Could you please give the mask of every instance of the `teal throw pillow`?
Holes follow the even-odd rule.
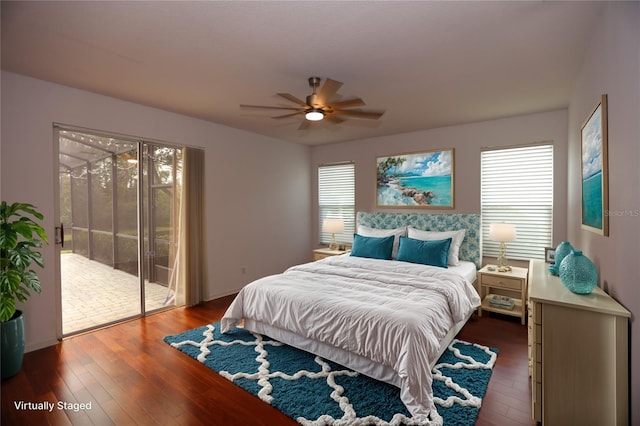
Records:
[[[394,240],[395,237],[393,235],[386,237],[365,237],[358,234],[354,234],[354,239],[351,252],[351,256],[370,258],[378,259],[391,260]]]
[[[402,236],[400,239],[397,260],[402,261],[422,264],[447,268],[448,266],[448,256],[452,238],[441,240],[419,240]]]

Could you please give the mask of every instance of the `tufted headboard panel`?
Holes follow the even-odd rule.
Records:
[[[477,268],[482,267],[481,240],[481,216],[478,214],[444,214],[410,213],[364,212],[357,212],[357,224],[372,228],[385,229],[392,229],[407,226],[422,230],[437,231],[444,231],[465,229],[466,231],[464,240],[460,248],[460,259],[476,263]]]

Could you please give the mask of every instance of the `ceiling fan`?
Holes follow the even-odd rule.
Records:
[[[298,105],[297,107],[266,106],[256,105],[239,105],[243,108],[252,108],[265,109],[284,110],[295,111],[287,114],[271,117],[276,119],[280,119],[300,115],[305,117],[298,129],[306,129],[311,121],[319,121],[325,119],[335,123],[339,123],[343,122],[345,118],[379,119],[385,112],[363,111],[359,109],[345,109],[352,107],[362,106],[366,103],[360,98],[334,102],[330,102],[342,85],[343,83],[327,78],[321,88],[318,90],[321,80],[319,77],[310,77],[308,80],[309,84],[312,89],[312,93],[306,97],[306,102],[288,93],[277,93],[277,95],[285,99]]]

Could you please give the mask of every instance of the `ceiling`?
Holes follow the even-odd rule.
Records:
[[[545,2],[332,1],[161,1],[19,2],[1,1],[1,69],[190,116],[295,143],[315,145],[415,131],[568,107],[570,94],[602,2]],[[312,124],[305,130],[297,130],[302,118],[271,119],[282,112],[242,109],[239,104],[296,106],[275,94],[282,91],[302,99],[311,92],[307,79],[312,76],[333,79],[345,83],[338,92],[342,100],[360,96],[366,103],[363,109],[386,111],[379,120],[350,119],[338,125],[325,120]]]

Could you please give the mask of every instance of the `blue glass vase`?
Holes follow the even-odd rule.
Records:
[[[554,275],[559,275],[559,269],[562,261],[567,255],[571,253],[574,249],[571,244],[567,241],[562,241],[557,247],[555,251],[555,263],[549,267],[549,271]]]
[[[583,255],[582,251],[578,250],[574,250],[564,258],[560,264],[559,273],[562,283],[571,291],[578,294],[590,294],[596,286],[598,277],[596,268],[592,261]]]

